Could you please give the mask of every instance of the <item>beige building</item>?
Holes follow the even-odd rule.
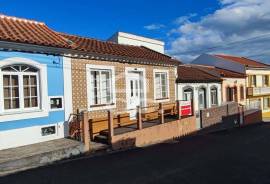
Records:
[[[246,104],[248,108],[261,108],[265,116],[269,116],[265,113],[270,112],[270,87],[269,83],[270,67],[269,65],[256,61],[247,58],[225,55],[213,55],[203,54],[192,62],[198,64],[210,65],[235,72],[246,74],[245,83],[247,89],[246,92]]]
[[[176,66],[180,63],[170,57],[142,46],[123,45],[110,42],[98,41],[98,40],[69,35],[61,34],[72,42],[77,46],[76,51],[83,52],[82,57],[70,58],[71,62],[72,80],[72,92],[73,112],[85,110],[89,111],[89,118],[96,118],[107,117],[107,111],[111,109],[117,114],[129,113],[131,119],[136,119],[137,106],[146,107],[158,107],[159,103],[175,103],[176,97],[175,92]]]

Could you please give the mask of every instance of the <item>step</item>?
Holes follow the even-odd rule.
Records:
[[[108,137],[109,133],[108,130],[104,130],[100,132],[100,136],[101,135]]]
[[[0,176],[7,175],[7,174],[16,172],[49,164],[54,162],[60,160],[85,153],[84,145],[80,142],[68,139],[56,139],[58,140],[49,141],[30,145],[14,148],[3,150],[0,151]]]
[[[94,141],[97,142],[105,144],[108,144],[108,137],[103,135],[97,135],[96,137],[95,135]]]

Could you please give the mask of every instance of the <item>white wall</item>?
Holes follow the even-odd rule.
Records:
[[[144,46],[160,53],[164,54],[164,47],[165,43],[161,41],[153,39],[140,36],[127,33],[119,32],[118,32],[112,36],[108,41],[111,41],[120,44],[132,45],[137,46]]]
[[[197,113],[199,109],[198,96],[198,92],[200,87],[205,87],[206,89],[206,94],[207,108],[210,108],[211,106],[211,96],[210,91],[211,87],[216,86],[218,90],[218,104],[219,106],[222,102],[221,95],[221,84],[219,83],[178,83],[177,86],[177,98],[178,100],[182,100],[184,99],[183,95],[184,89],[189,86],[190,87],[193,89],[193,95],[195,110]]]
[[[31,126],[31,127],[15,129],[3,131],[0,132],[0,150],[5,149],[32,144],[62,138],[64,137],[64,122],[60,122],[55,124],[50,124],[42,126]],[[43,136],[41,134],[41,128],[44,127],[48,127],[51,126],[56,126],[56,133],[51,135]]]

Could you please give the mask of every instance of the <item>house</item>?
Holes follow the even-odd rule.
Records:
[[[88,111],[89,119],[93,121],[101,118],[107,117],[108,110],[113,110],[115,115],[128,114],[130,120],[136,120],[137,106],[142,106],[145,113],[149,107],[154,108],[159,106],[159,103],[169,104],[171,103],[175,104],[176,100],[175,88],[176,74],[176,67],[179,62],[166,55],[162,54],[144,46],[139,46],[123,44],[119,44],[109,41],[102,41],[95,39],[65,34],[60,34],[71,42],[77,47],[73,49],[79,52],[84,52],[81,57],[69,58],[72,70],[72,94],[73,112]],[[102,130],[106,129],[108,124],[103,122],[103,123],[92,125],[98,127],[95,134]],[[90,127],[92,130],[96,127]]]
[[[215,74],[209,74],[211,73],[205,71],[198,68],[198,66],[188,65],[182,65],[178,66],[178,76],[176,81],[177,85],[177,88],[178,100],[182,100],[186,101],[193,100],[194,108],[195,112],[197,113],[202,109],[208,108],[220,105],[222,101],[221,98],[221,87],[222,79],[218,76]]]
[[[245,74],[232,71],[226,69],[218,68],[213,66],[201,65],[192,65],[195,67],[199,69],[209,73],[216,76],[220,77],[221,80],[222,78],[222,102],[236,102],[241,104],[244,105],[246,104],[246,76]]]
[[[192,63],[196,64],[205,65],[211,65],[220,68],[239,73],[247,75],[245,81],[247,90],[246,93],[247,100],[246,101],[246,105],[251,108],[261,108],[264,113],[270,111],[270,89],[269,84],[270,66],[266,64],[256,61],[247,58],[234,56],[224,55],[215,55],[203,54],[194,60]]]
[[[69,44],[67,40],[48,28],[44,23],[35,21],[2,15],[0,15],[0,95],[0,150],[29,144],[61,138],[65,136],[66,122],[70,114],[69,109],[69,103],[70,99],[66,99],[70,89],[64,84],[69,78],[70,69],[67,63],[59,53],[66,49],[70,48]]]

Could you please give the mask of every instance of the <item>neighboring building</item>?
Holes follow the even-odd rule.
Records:
[[[243,105],[247,104],[246,103],[246,76],[245,74],[232,71],[215,67],[213,66],[199,65],[195,65],[193,66],[197,68],[204,71],[221,78],[222,80],[222,102],[230,102],[232,101],[237,102]]]
[[[61,56],[55,55],[59,48],[68,49],[69,47],[65,39],[49,29],[44,23],[6,16],[0,15],[0,101],[0,150],[54,139],[63,138],[66,127],[64,123],[68,118],[70,112],[68,111],[69,101],[63,97],[67,92],[64,84],[68,78],[68,69],[65,65],[66,63]]]
[[[230,56],[226,55],[213,55],[203,54],[193,61],[192,63],[197,64],[206,65],[210,65],[228,70],[236,72],[246,74],[246,85],[247,89],[246,94],[247,98],[246,103],[249,107],[256,108],[261,108],[265,112],[270,112],[270,87],[269,83],[270,67],[269,65],[243,57]]]
[[[180,63],[170,57],[142,46],[137,46],[125,45],[77,36],[63,34],[61,35],[74,43],[78,47],[74,50],[86,52],[81,58],[71,58],[72,68],[72,92],[73,110],[75,113],[77,109],[89,111],[89,117],[94,118],[106,117],[108,109],[113,109],[116,114],[128,112],[132,119],[136,118],[136,107],[140,106],[144,107],[156,105],[161,102],[168,103],[175,103],[176,97],[175,90],[176,66]]]
[[[205,71],[199,69],[195,66],[189,65],[182,65],[178,66],[178,76],[176,81],[177,85],[177,88],[178,100],[189,100],[193,99],[193,105],[194,103],[196,114],[199,110],[216,106],[220,105],[222,101],[221,98],[221,85],[222,79],[214,74],[211,74]]]
[[[144,46],[160,53],[164,54],[164,47],[165,43],[162,41],[161,41],[154,39],[144,37],[128,33],[121,32],[117,32],[110,38],[107,40],[109,41],[120,44],[138,46]]]

